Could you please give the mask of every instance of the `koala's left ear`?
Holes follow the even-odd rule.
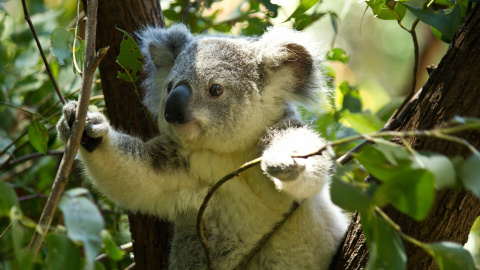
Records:
[[[321,51],[319,52],[317,43],[313,41],[309,35],[297,31],[279,27],[272,27],[258,40],[259,48],[259,61],[263,70],[272,82],[282,88],[287,95],[285,98],[309,103],[316,99],[318,91],[323,89],[322,79],[320,64],[323,59]]]

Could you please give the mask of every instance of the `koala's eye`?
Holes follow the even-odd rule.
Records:
[[[222,86],[218,84],[215,84],[211,86],[209,91],[210,95],[215,96],[215,97],[220,96],[223,92],[223,88]]]
[[[167,87],[167,93],[168,95],[171,91],[173,86],[172,82],[170,82]]]

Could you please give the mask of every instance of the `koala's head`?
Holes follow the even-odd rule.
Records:
[[[316,102],[323,85],[319,69],[321,59],[313,43],[302,33],[282,28],[271,28],[263,36],[256,38],[199,35],[194,37],[184,25],[175,25],[167,29],[147,28],[139,34],[147,75],[144,85],[147,91],[143,101],[157,121],[160,131],[186,147],[210,149],[219,152],[232,152],[255,144],[268,128],[286,116],[292,102]]]

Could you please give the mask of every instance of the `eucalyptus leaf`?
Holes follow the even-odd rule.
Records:
[[[381,184],[376,191],[374,197],[374,202],[381,206],[391,203],[398,210],[414,218],[415,220],[420,221],[427,217],[434,202],[435,195],[434,180],[433,174],[425,170],[412,170],[398,173],[390,180]]]
[[[471,191],[478,198],[480,198],[480,157],[477,155],[472,155],[466,159],[464,163],[460,167],[459,178],[463,185],[466,189]]]
[[[6,183],[2,181],[0,181],[0,217],[4,216],[8,216],[12,207],[15,206],[19,207],[19,204],[18,199],[14,190]]]
[[[436,189],[440,189],[446,187],[450,187],[455,185],[456,179],[455,168],[451,161],[445,156],[438,154],[432,153],[424,154],[420,154],[416,153],[416,160],[420,168],[426,169],[434,175],[435,179],[435,185]]]
[[[116,61],[122,68],[124,72],[119,71],[117,77],[126,81],[133,83],[137,81],[143,66],[143,58],[139,48],[137,44],[129,34],[125,31],[121,29],[117,28],[119,31],[123,32],[123,39],[120,45],[120,52],[118,57]]]
[[[74,270],[78,270],[82,269],[80,253],[78,249],[68,237],[64,235],[50,233],[45,237],[47,249],[46,264],[48,270],[61,270],[65,269]]]
[[[43,154],[47,154],[47,145],[49,138],[48,132],[44,125],[39,121],[35,119],[33,119],[31,124],[28,128],[28,138],[31,145],[38,151]]]
[[[285,21],[285,22],[290,20],[291,18],[295,18],[303,14],[316,4],[316,3],[320,1],[317,0],[301,0],[300,4],[295,10]]]
[[[95,258],[99,253],[102,241],[100,234],[104,227],[104,221],[102,216],[96,205],[92,201],[81,195],[85,189],[81,188],[77,188],[66,192],[62,197],[59,206],[63,214],[65,223],[67,230],[67,235],[71,240],[82,242],[85,254],[85,269],[94,269]]]
[[[62,27],[57,27],[52,33],[50,37],[51,46],[50,49],[51,53],[57,58],[60,65],[64,65],[66,60],[72,59],[72,50],[74,37],[72,33],[66,29]]]
[[[406,263],[407,259],[403,243],[396,231],[384,220],[376,215],[372,210],[371,213],[361,215],[361,222],[367,240],[367,244],[369,251],[369,258],[365,270],[376,270],[380,269],[391,270],[402,270],[406,269]]]
[[[344,111],[343,117],[352,127],[356,131],[361,134],[365,134],[374,133],[381,129],[385,123],[376,116],[369,113],[352,113],[349,111]]]
[[[363,213],[367,211],[369,207],[370,201],[364,192],[358,187],[344,181],[340,177],[335,175],[332,180],[330,191],[332,202],[344,209],[351,212],[358,211],[361,213]]]
[[[425,248],[433,252],[433,256],[438,265],[440,270],[462,269],[463,270],[474,270],[476,269],[474,261],[471,254],[466,250],[459,244],[451,242],[440,242],[436,243],[425,245]]]
[[[371,1],[366,1],[367,5],[371,8],[376,18],[384,20],[396,20],[401,21],[404,17],[406,13],[406,7],[398,3],[398,1],[388,0],[369,0]]]
[[[331,61],[339,61],[343,63],[347,63],[350,58],[350,57],[343,49],[339,48],[333,48],[327,53],[327,57],[326,58]]]
[[[105,251],[108,257],[115,261],[119,261],[120,260],[124,257],[125,253],[125,251],[123,251],[118,248],[109,232],[106,230],[102,230],[101,234],[105,248]]]
[[[409,4],[401,2],[402,6],[403,5],[418,18],[423,22],[431,26],[443,34],[449,40],[453,40],[456,31],[462,22],[460,5],[457,3],[452,7],[448,9],[444,10],[440,10],[436,12],[415,7]]]

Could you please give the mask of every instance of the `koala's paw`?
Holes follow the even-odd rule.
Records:
[[[305,169],[305,165],[299,160],[295,160],[290,156],[286,154],[281,154],[266,150],[263,154],[262,158],[261,165],[262,170],[272,177],[276,178],[282,181],[291,181],[296,180],[299,176]]]
[[[109,125],[106,118],[103,114],[97,112],[91,113],[92,112],[87,112],[84,131],[82,137],[81,144],[90,152],[94,150],[101,142],[103,137],[107,135],[109,130]],[[63,108],[63,114],[58,123],[57,124],[57,129],[60,139],[66,142],[71,134],[71,129],[73,124],[75,120],[75,116],[77,107],[77,101],[69,101]]]
[[[75,101],[70,101],[65,105],[64,106],[62,112],[63,113],[59,121],[56,126],[59,137],[62,141],[66,142],[70,136],[71,132],[71,128],[75,119],[75,115],[77,106],[77,102]]]

